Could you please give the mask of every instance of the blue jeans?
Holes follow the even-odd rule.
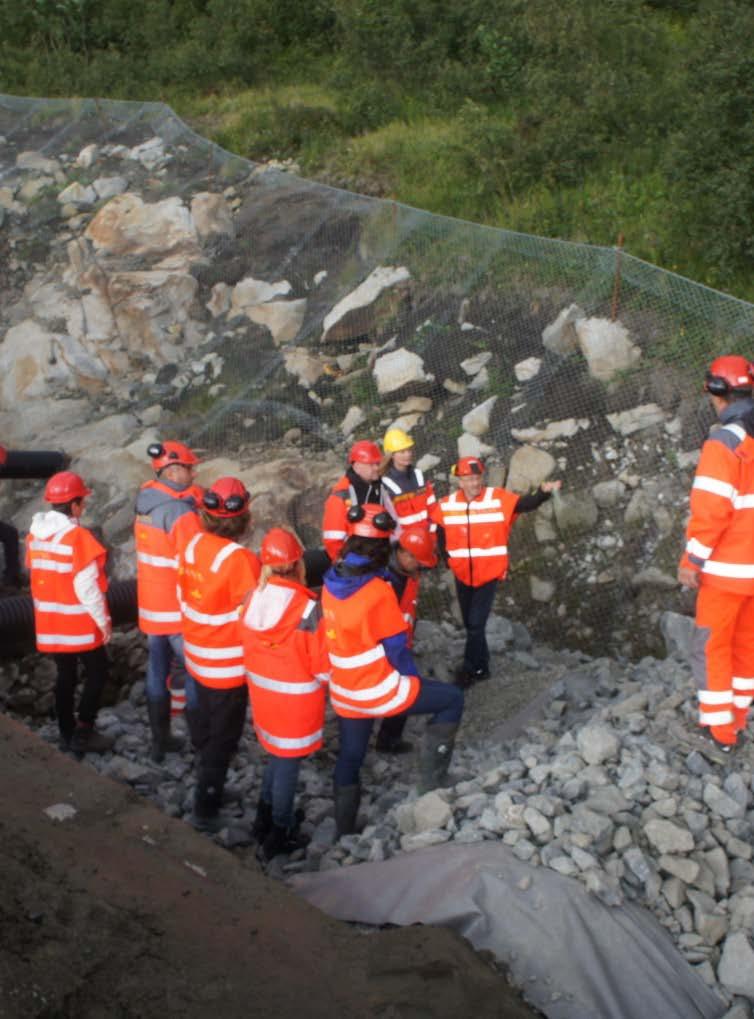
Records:
[[[358,784],[360,768],[366,754],[375,718],[350,718],[338,717],[339,731],[339,748],[336,762],[334,779],[336,787]],[[421,679],[421,688],[417,699],[404,714],[410,715],[429,714],[428,726],[435,724],[458,724],[463,714],[464,702],[463,691],[458,687],[435,680]]]
[[[146,698],[152,701],[162,701],[170,697],[167,687],[167,678],[170,674],[178,690],[182,684],[185,691],[187,710],[195,709],[197,705],[196,684],[185,668],[182,633],[165,635],[147,634],[148,652],[148,659],[146,679]]]
[[[467,633],[464,655],[464,667],[471,673],[489,670],[489,651],[486,639],[486,624],[494,603],[498,581],[494,580],[478,587],[471,587],[456,579],[456,589],[464,625]]]
[[[279,757],[271,754],[263,778],[260,800],[272,806],[272,818],[275,825],[289,829],[294,825],[294,802],[300,765],[302,757]]]

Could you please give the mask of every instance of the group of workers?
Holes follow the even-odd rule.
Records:
[[[142,485],[136,503],[135,533],[139,625],[149,642],[146,689],[153,761],[158,763],[182,744],[171,732],[171,686],[185,689],[186,718],[198,765],[191,822],[202,831],[219,831],[226,777],[250,708],[256,737],[268,755],[253,831],[267,860],[298,845],[294,803],[300,760],[322,747],[327,695],[338,724],[338,748],[334,776],[334,810],[338,837],[356,831],[362,765],[375,721],[381,720],[375,748],[389,754],[411,749],[401,736],[408,715],[429,715],[420,756],[420,791],[436,788],[446,779],[468,687],[489,677],[490,665],[485,630],[498,583],[508,572],[508,535],[517,516],[534,510],[560,488],[560,481],[545,482],[526,496],[486,484],[484,463],[476,456],[461,457],[451,469],[458,488],[439,498],[414,462],[414,440],[404,431],[392,427],[379,445],[366,439],[352,444],[346,470],[325,501],[322,531],[329,562],[319,596],[307,587],[303,545],[291,529],[275,526],[264,535],[258,555],[244,543],[252,524],[249,493],[239,478],[222,477],[204,490],[193,481],[199,458],[183,443],[168,440],[148,447],[155,478]],[[721,421],[703,447],[692,491],[686,550],[679,566],[679,582],[698,590],[693,669],[699,686],[700,725],[723,750],[736,744],[754,694],[754,400],[754,368],[745,358],[732,354],[713,361],[704,384]],[[27,541],[38,650],[54,655],[57,667],[56,705],[61,744],[77,753],[104,752],[113,742],[93,726],[108,668],[104,646],[111,637],[105,570],[106,550],[79,521],[90,490],[76,473],[63,471],[50,478],[44,491],[49,510],[34,514]],[[452,570],[466,634],[464,656],[450,684],[421,675],[411,649],[420,571],[434,567],[440,558]],[[85,678],[77,712],[73,709],[79,661]]]

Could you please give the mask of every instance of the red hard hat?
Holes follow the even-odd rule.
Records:
[[[479,458],[471,456],[467,456],[459,459],[450,472],[455,476],[462,477],[483,474],[485,469],[483,463]]]
[[[182,443],[175,441],[170,440],[163,442],[157,442],[149,445],[147,453],[151,458],[153,470],[158,471],[168,466],[175,465],[192,466],[197,465],[200,461],[189,447]]]
[[[348,461],[350,463],[358,462],[364,464],[370,464],[381,463],[382,459],[382,454],[377,444],[368,440],[361,440],[353,444],[349,452]]]
[[[202,502],[203,509],[212,516],[226,518],[239,516],[249,508],[250,494],[240,480],[233,477],[226,476],[219,479],[209,488],[204,491]]]
[[[387,539],[397,523],[381,504],[352,505],[349,509],[347,515],[347,527],[349,535],[372,538]]]
[[[4,465],[7,459],[7,450],[4,446],[0,445],[0,466]]]
[[[754,385],[754,367],[745,357],[738,355],[727,355],[717,358],[710,366],[705,377],[704,389],[713,395],[720,396],[726,396],[732,393],[743,393],[750,392]]]
[[[264,537],[261,545],[260,556],[262,564],[282,566],[292,565],[302,558],[304,549],[297,537],[287,529],[276,527],[270,530]]]
[[[413,555],[420,565],[430,568],[437,566],[436,543],[435,535],[426,528],[407,528],[401,531],[398,541],[399,546]]]
[[[47,482],[44,492],[45,501],[51,504],[63,504],[79,498],[83,498],[90,495],[91,491],[85,484],[82,478],[76,473],[69,471],[63,471],[52,475]]]

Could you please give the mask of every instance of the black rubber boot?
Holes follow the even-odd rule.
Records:
[[[336,837],[339,838],[344,835],[356,833],[356,822],[361,796],[361,787],[357,784],[346,786],[335,786],[334,795],[334,810],[336,825]]]
[[[272,806],[260,799],[258,802],[255,819],[252,828],[252,835],[259,843],[263,842],[271,830],[273,825],[272,816]]]
[[[152,741],[150,753],[150,759],[156,763],[163,763],[166,753],[180,751],[183,747],[183,740],[170,734],[171,719],[170,698],[157,701],[153,700],[147,700],[148,714],[152,737]]]
[[[114,739],[99,732],[93,726],[79,723],[74,731],[70,741],[70,749],[79,756],[87,753],[103,754],[113,749]]]
[[[420,756],[420,774],[418,786],[419,792],[423,794],[433,789],[442,787],[447,777],[455,743],[455,738],[458,728],[458,723],[440,723],[427,726]]]
[[[375,749],[380,753],[399,755],[410,752],[413,748],[413,744],[409,741],[402,739],[402,735],[407,719],[406,715],[396,715],[383,719],[376,738]]]
[[[218,832],[229,823],[219,815],[225,778],[225,769],[218,768],[204,767],[200,765],[198,770],[197,781],[194,793],[194,806],[189,821],[197,830],[207,832]]]
[[[308,844],[309,839],[294,830],[273,823],[261,846],[261,855],[266,862],[279,855],[292,853]]]

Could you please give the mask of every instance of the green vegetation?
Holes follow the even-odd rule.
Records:
[[[747,0],[497,0],[323,0],[153,0],[136,6],[129,0],[0,0],[0,90],[20,94],[166,100],[195,128],[230,150],[255,160],[293,157],[307,176],[451,216],[548,236],[612,246],[623,232],[628,252],[742,297],[754,300],[754,6]]]

